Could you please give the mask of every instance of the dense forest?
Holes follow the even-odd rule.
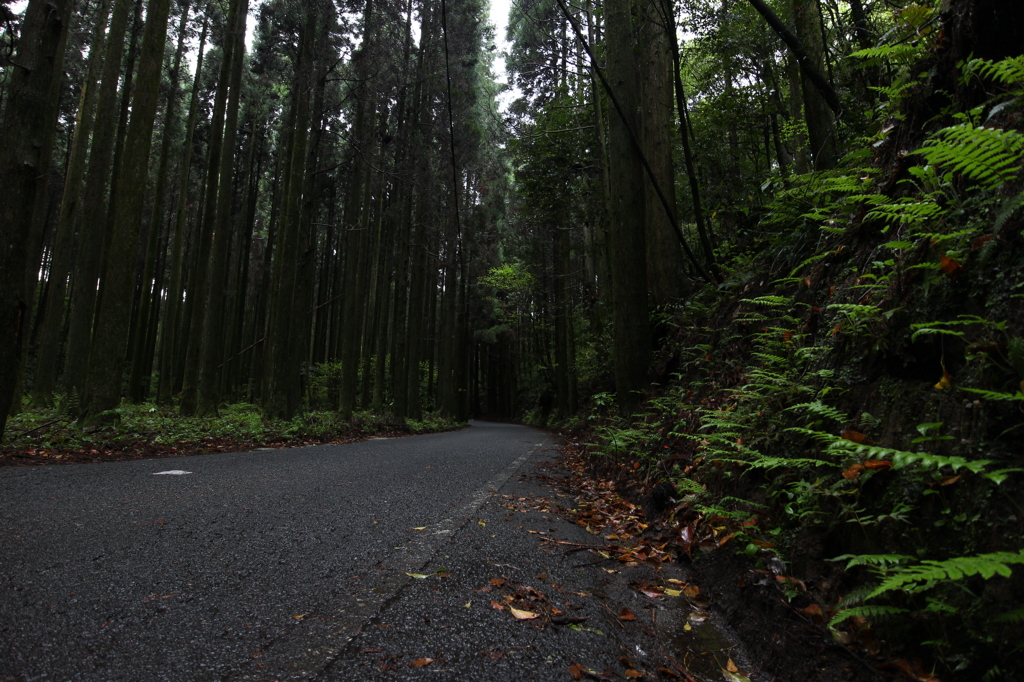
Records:
[[[861,652],[897,654],[907,679],[1021,680],[1022,565],[1024,378],[1024,6],[1010,0],[516,0],[508,17],[506,52],[482,0],[32,0],[0,3],[0,437],[23,445],[58,421],[65,431],[96,429],[138,413],[207,419],[238,412],[305,426],[378,415],[390,425],[427,418],[519,420],[583,436],[596,463],[621,470],[620,485],[671,518],[687,555],[718,545],[767,570],[783,561],[780,586],[841,643]],[[500,55],[508,73],[506,86],[494,72]]]

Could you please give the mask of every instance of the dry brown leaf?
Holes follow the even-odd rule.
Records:
[[[739,672],[738,668],[731,658],[729,658],[726,666],[726,670],[730,672],[735,673]]]
[[[635,621],[637,618],[634,612],[632,612],[628,607],[623,607],[620,612],[619,616],[618,616],[620,620],[631,621]]]
[[[644,677],[644,673],[641,671],[633,669],[629,669],[624,672],[624,674],[627,678],[634,679],[639,679]]]
[[[963,268],[959,262],[952,258],[942,254],[940,257],[940,271],[944,274],[952,278],[955,278]]]
[[[493,608],[499,610],[505,610],[507,607],[503,604],[499,602],[495,601],[492,600],[490,603],[492,607]]]
[[[512,615],[518,620],[530,620],[538,618],[539,614],[532,612],[509,607],[509,609]]]
[[[412,665],[419,667],[424,667],[433,663],[436,659],[428,658],[423,657],[412,662]]]
[[[583,679],[584,673],[584,667],[577,663],[575,663],[569,667],[569,673],[573,680],[579,680]]]
[[[840,435],[841,438],[855,443],[860,444],[864,442],[866,437],[865,434],[852,430],[843,430]]]
[[[504,579],[500,578],[494,578],[489,581],[491,585],[498,587],[504,585],[505,581]]]

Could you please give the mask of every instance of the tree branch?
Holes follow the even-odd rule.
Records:
[[[836,92],[820,72],[816,69],[799,38],[790,30],[763,0],[749,0],[750,4],[762,15],[770,26],[785,42],[795,57],[803,73],[819,92],[829,107],[837,117],[843,114],[843,106]]]

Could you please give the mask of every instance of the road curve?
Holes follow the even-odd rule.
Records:
[[[275,679],[312,677],[337,658],[349,639],[412,579],[406,574],[421,569],[491,495],[552,441],[546,434],[521,426],[476,422],[469,428],[455,432],[336,445],[103,464],[0,469],[0,679],[93,679],[112,680]]]

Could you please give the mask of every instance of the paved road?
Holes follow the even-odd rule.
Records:
[[[636,611],[664,607],[632,602],[642,598],[627,589],[602,591],[605,574],[587,556],[544,554],[526,529],[561,530],[562,536],[587,541],[588,534],[545,513],[509,513],[508,495],[534,495],[545,492],[523,478],[539,462],[552,459],[553,442],[546,434],[525,427],[477,422],[459,432],[349,444],[120,463],[0,469],[0,680],[36,680],[433,679],[568,679],[567,667],[577,661],[598,668],[612,666],[625,649],[642,663],[650,653],[633,641],[641,631],[614,633],[533,628],[489,607],[489,595],[479,593],[496,576],[569,595],[586,588],[615,604],[587,604],[596,618],[628,601]],[[429,573],[445,567],[451,578],[413,579],[407,573]],[[422,656],[436,661],[422,668],[410,664]],[[603,628],[626,628],[612,617]],[[662,640],[656,637],[642,646],[656,649]]]

